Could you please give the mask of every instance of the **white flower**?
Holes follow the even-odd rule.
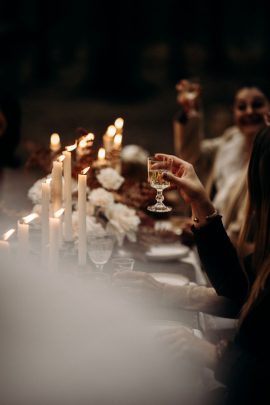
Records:
[[[86,216],[86,227],[87,235],[93,235],[102,236],[106,233],[104,229],[101,224],[97,222],[95,217],[91,216]],[[74,211],[72,214],[72,224],[74,233],[77,238],[78,234],[78,211]]]
[[[47,177],[46,177],[36,181],[33,185],[28,191],[28,197],[32,202],[34,204],[40,204],[41,200],[42,192],[42,183],[46,181]]]
[[[124,237],[127,236],[130,241],[136,241],[136,234],[140,220],[136,214],[135,210],[130,208],[123,204],[117,203],[118,204],[113,204],[109,206],[105,209],[105,214],[109,222],[107,225],[107,230],[113,233],[117,237],[119,244],[122,244]]]
[[[103,168],[97,176],[98,181],[99,181],[102,186],[103,187],[110,190],[118,190],[124,181],[124,178],[117,173],[117,171],[111,168]]]
[[[32,202],[34,204],[39,204],[41,203],[42,195],[42,182],[43,184],[46,180],[51,178],[51,175],[47,175],[49,176],[43,178],[36,181],[33,185],[28,191],[28,197]],[[72,193],[73,193],[77,192],[78,188],[77,183],[72,177],[71,183]],[[64,186],[64,178],[63,180],[63,188]],[[87,188],[87,192],[89,189],[90,188]]]
[[[89,197],[90,204],[91,204],[94,206],[96,206],[104,208],[112,204],[113,204],[114,200],[113,194],[107,191],[102,188],[98,188],[91,191]]]
[[[147,159],[149,155],[149,154],[146,150],[141,147],[137,145],[126,145],[123,149],[121,153],[122,160],[125,162],[130,163],[135,163],[145,165],[147,164]]]
[[[90,201],[87,201],[86,204],[86,215],[89,216],[93,216],[95,212],[95,206],[93,204],[92,205]],[[78,210],[78,205],[77,208]]]

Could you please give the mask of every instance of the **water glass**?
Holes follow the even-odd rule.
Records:
[[[106,236],[92,236],[88,238],[88,254],[92,262],[96,265],[96,269],[102,271],[104,266],[104,264],[106,264],[110,258],[112,253],[114,244],[114,240],[113,236],[109,235],[104,235]]]
[[[133,258],[127,257],[115,257],[111,259],[113,267],[112,268],[113,272],[126,271],[132,271],[134,267],[135,261]]]

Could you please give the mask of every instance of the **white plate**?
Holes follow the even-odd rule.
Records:
[[[166,261],[176,260],[182,257],[187,255],[189,251],[188,247],[179,243],[175,243],[177,244],[165,244],[155,245],[153,246],[145,253],[147,258],[151,260]]]
[[[154,277],[157,281],[171,285],[178,286],[182,286],[188,284],[189,282],[188,278],[185,277],[179,274],[165,273],[150,273],[152,277]]]

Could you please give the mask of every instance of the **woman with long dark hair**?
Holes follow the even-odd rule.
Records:
[[[270,185],[269,177],[270,169],[270,129],[266,128],[257,135],[254,144],[248,170],[248,205],[241,238],[240,249],[248,239],[250,228],[254,227],[255,236],[254,241],[254,251],[251,256],[239,261],[237,253],[226,234],[219,216],[207,196],[196,175],[192,166],[185,162],[174,158],[175,166],[175,173],[167,175],[177,186],[185,201],[191,205],[194,224],[193,229],[201,261],[212,283],[218,294],[238,302],[242,307],[237,334],[233,342],[222,342],[208,351],[210,355],[208,364],[212,364],[216,372],[216,377],[226,385],[226,404],[270,404],[270,395],[268,378],[270,359],[270,333],[267,324],[270,317]]]
[[[270,331],[267,324],[270,319],[270,185],[269,177],[270,171],[270,127],[258,132],[255,140],[248,170],[248,201],[244,224],[240,239],[239,251],[237,251],[226,234],[220,216],[216,211],[205,190],[197,176],[192,165],[176,157],[162,154],[155,155],[157,158],[165,156],[173,160],[173,173],[163,174],[176,185],[182,198],[190,205],[192,212],[194,234],[201,261],[218,295],[238,304],[241,309],[237,333],[233,341],[221,341],[216,345],[195,337],[185,328],[170,330],[164,333],[164,339],[177,351],[182,349],[184,344],[186,352],[202,362],[215,371],[216,379],[223,383],[225,387],[222,397],[218,403],[234,405],[245,404],[270,404],[269,378],[270,350]],[[254,248],[252,254],[246,257],[241,257],[241,253],[245,244],[249,239],[250,227],[254,236]],[[159,291],[160,297],[166,290],[166,286],[160,289],[155,283],[153,290]],[[125,275],[118,275],[123,279]]]

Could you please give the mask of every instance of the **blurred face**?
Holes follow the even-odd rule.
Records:
[[[258,131],[265,125],[265,116],[269,110],[269,103],[265,95],[257,88],[253,87],[254,88],[244,88],[239,90],[236,95],[234,105],[234,119],[236,124],[244,135],[251,137],[255,136]]]

